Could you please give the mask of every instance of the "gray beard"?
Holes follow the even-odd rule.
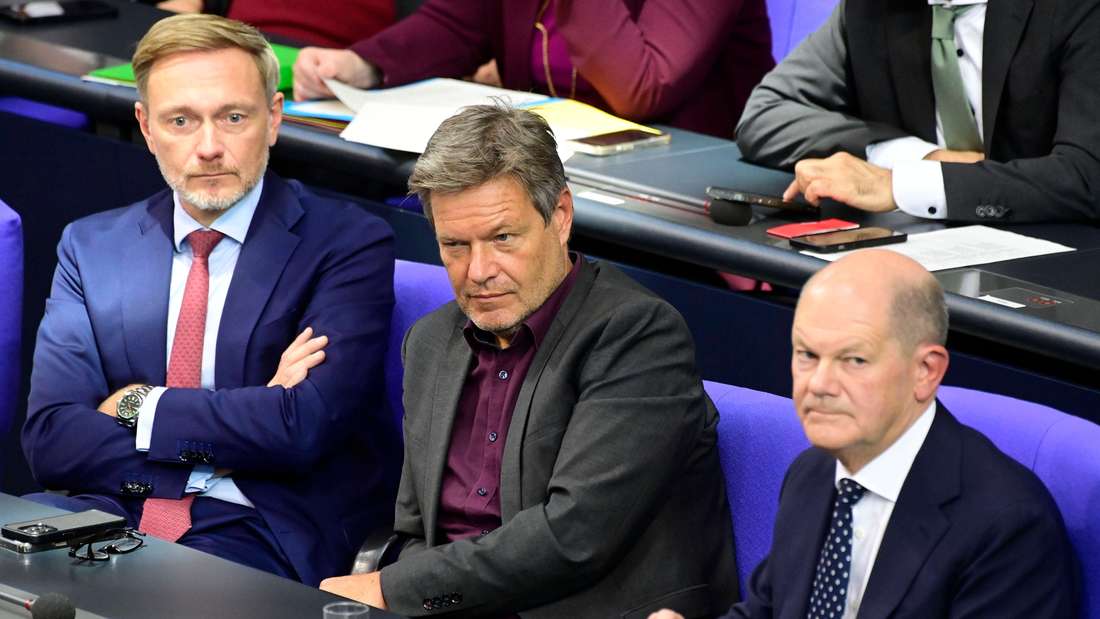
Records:
[[[189,191],[183,186],[182,178],[179,183],[169,175],[159,160],[157,162],[162,176],[171,189],[177,193],[181,201],[186,203],[202,211],[213,212],[221,212],[227,210],[238,202],[254,188],[265,173],[268,162],[269,154],[266,149],[263,154],[263,161],[257,175],[252,178],[242,178],[242,187],[240,191],[219,198],[215,197],[209,197]]]

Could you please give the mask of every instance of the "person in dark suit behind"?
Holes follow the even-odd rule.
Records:
[[[398,560],[381,571],[326,580],[321,588],[407,615],[505,616],[515,612],[529,618],[642,617],[666,605],[692,617],[712,617],[738,598],[729,514],[716,447],[717,411],[704,392],[695,368],[694,345],[681,315],[612,266],[567,251],[573,219],[573,202],[550,128],[537,114],[501,106],[473,106],[442,123],[417,163],[409,183],[426,208],[456,300],[416,322],[403,345],[406,454],[394,526],[403,549]]]
[[[37,337],[23,447],[35,478],[47,488],[69,490],[69,496],[38,494],[33,499],[71,510],[95,508],[127,517],[128,524],[156,536],[310,584],[347,569],[368,532],[390,521],[397,475],[381,456],[386,441],[399,442],[396,431],[386,434],[382,363],[392,307],[393,239],[389,226],[356,206],[319,197],[264,170],[281,121],[282,95],[276,92],[279,66],[265,40],[253,27],[219,17],[190,14],[158,21],[140,42],[133,60],[138,87],[137,120],[170,188],[143,201],[76,221],[64,230],[53,285]]]
[[[814,204],[827,197],[870,212],[900,209],[916,217],[986,222],[1016,222],[1100,219],[1100,31],[1100,0],[907,0],[903,1],[841,0],[830,19],[763,79],[750,98],[737,130],[737,142],[747,160],[796,170],[796,178],[784,194],[789,200],[800,193]]]
[[[940,284],[918,264],[891,251],[867,250],[842,259],[820,271],[806,285],[797,306],[792,333],[793,400],[812,448],[802,453],[789,468],[783,484],[770,554],[754,572],[745,601],[733,607],[727,618],[881,617],[924,619],[933,617],[1066,618],[1077,616],[1076,566],[1059,510],[1039,479],[976,431],[959,423],[934,397],[948,365],[946,308]],[[650,619],[671,619],[678,615],[665,611]]]

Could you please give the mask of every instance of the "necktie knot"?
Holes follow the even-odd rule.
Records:
[[[849,506],[853,505],[859,501],[867,490],[857,482],[848,478],[844,478],[840,480],[838,487],[838,501]]]
[[[224,237],[223,233],[213,230],[195,230],[186,237],[192,250],[193,258],[203,260],[208,257],[215,247]]]
[[[955,19],[975,5],[950,6],[937,4],[932,6],[932,11],[933,17],[931,38],[936,39],[955,41],[954,25]]]

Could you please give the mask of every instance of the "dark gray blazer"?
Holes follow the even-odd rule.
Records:
[[[982,85],[985,162],[977,164],[942,164],[949,219],[963,221],[1012,221],[1100,220],[1100,21],[1100,0],[992,0],[987,4],[984,32]],[[936,124],[930,60],[931,11],[926,0],[842,0],[831,17],[767,76],[751,95],[737,130],[737,141],[746,159],[778,167],[792,167],[798,160],[846,151],[864,159],[868,144],[911,135],[936,143]]]
[[[1058,509],[1043,483],[1030,471],[1000,451],[984,436],[959,422],[939,403],[933,424],[908,473],[887,526],[859,610],[858,619],[988,618],[1064,619],[1078,616],[1077,577],[1072,550]],[[725,619],[801,619],[805,617],[815,568],[834,500],[836,458],[813,447],[799,456],[789,469],[783,485],[770,554],[754,572],[744,602],[734,607]]]
[[[436,530],[441,483],[459,396],[474,356],[461,332],[467,320],[454,301],[415,323],[404,343],[405,459],[395,517],[395,532],[409,539],[398,561],[382,570],[382,585],[388,607],[401,614],[455,613],[459,616],[499,616],[516,611],[530,618],[641,618],[662,607],[671,607],[690,617],[714,616],[738,598],[729,511],[716,448],[717,414],[696,373],[693,341],[683,319],[673,308],[606,263],[584,263],[525,378],[509,427],[501,471],[502,527],[481,538],[445,543]]]

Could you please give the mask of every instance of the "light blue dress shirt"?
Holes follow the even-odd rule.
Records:
[[[208,257],[209,280],[208,301],[203,346],[200,387],[215,390],[215,365],[217,340],[223,311],[233,273],[243,244],[262,193],[263,181],[262,177],[255,187],[213,222],[209,229],[220,232],[225,235]],[[178,194],[174,194],[173,226],[174,230],[174,248],[171,275],[167,329],[166,368],[171,356],[177,320],[180,313],[186,282],[193,260],[193,254],[186,238],[191,232],[205,228],[182,208]],[[229,477],[215,477],[215,468],[209,465],[195,465],[189,478],[185,491],[249,507],[255,507]],[[149,451],[157,404],[166,387],[155,387],[147,396],[140,409],[136,432],[136,447],[138,451]]]

